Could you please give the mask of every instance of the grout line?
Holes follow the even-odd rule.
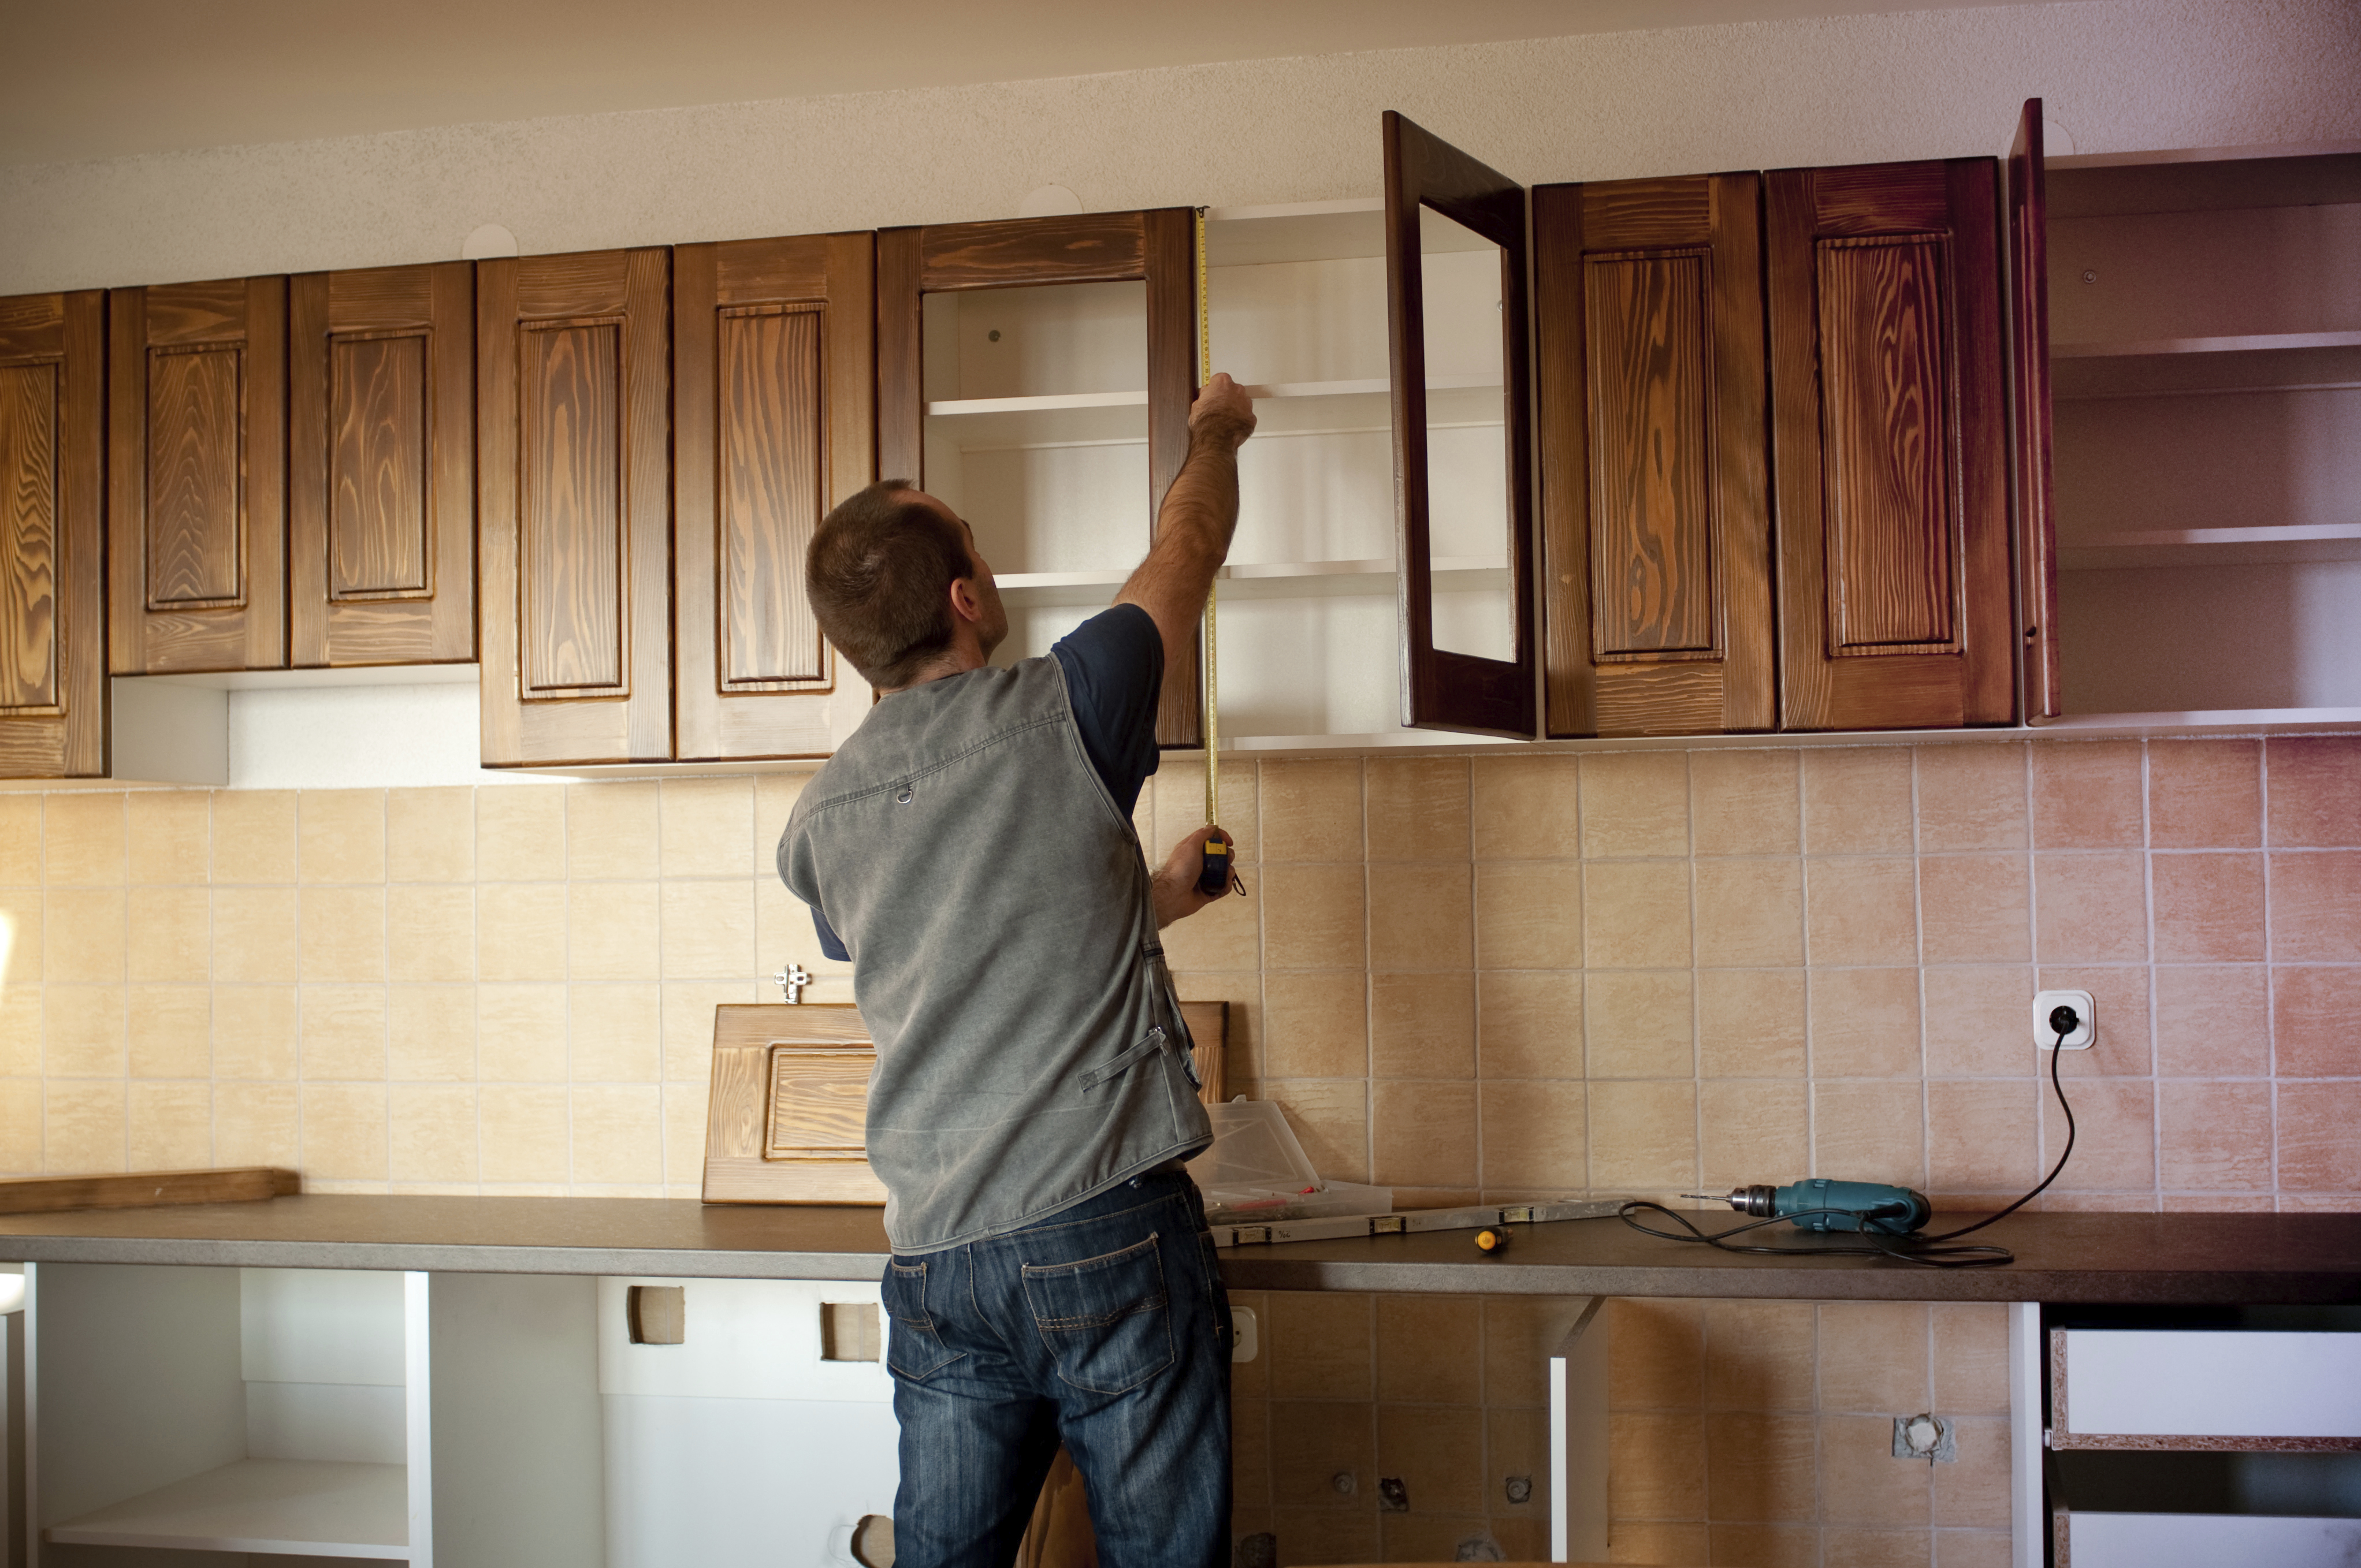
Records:
[[[2269,1106],[2270,1118],[2269,1181],[2273,1211],[2279,1211],[2286,1196],[2282,1183],[2280,1075],[2276,1006],[2278,967],[2273,914],[2274,836],[2270,830],[2270,743],[2266,740],[2257,741],[2258,839],[2263,870],[2263,1025],[2268,1071],[2270,1083]]]
[[[2164,1157],[2162,1122],[2164,1118],[2158,1067],[2157,1020],[2156,968],[2160,957],[2158,937],[2158,903],[2155,890],[2157,846],[2153,818],[2153,761],[2150,742],[2144,739],[2137,741],[2138,752],[2144,883],[2147,919],[2145,993],[2147,1005],[2147,1074],[2150,1122],[2151,1191],[2160,1210]]]

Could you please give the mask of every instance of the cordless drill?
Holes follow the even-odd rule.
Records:
[[[1815,1232],[1853,1232],[1867,1228],[1890,1235],[1905,1235],[1919,1230],[1931,1216],[1931,1203],[1923,1194],[1902,1186],[1822,1179],[1807,1179],[1781,1187],[1760,1184],[1739,1187],[1726,1195],[1684,1193],[1683,1197],[1727,1203],[1733,1209],[1753,1217],[1787,1218],[1798,1228]]]

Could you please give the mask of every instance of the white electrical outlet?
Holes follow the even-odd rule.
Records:
[[[2095,1010],[2091,992],[2081,990],[2059,990],[2039,992],[2034,1000],[2033,1019],[2036,1042],[2038,1048],[2088,1049],[2095,1039]],[[2059,1005],[2072,1006],[2080,1021],[2060,1043],[2056,1030],[2048,1022],[2053,1010]]]

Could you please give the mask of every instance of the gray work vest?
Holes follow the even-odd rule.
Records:
[[[1116,806],[1084,752],[1059,663],[1046,656],[936,680],[884,697],[801,795],[777,849],[777,869],[790,892],[821,910],[853,958],[855,996],[878,1053],[867,1102],[867,1158],[889,1192],[884,1226],[897,1253],[936,1250],[1034,1222],[1209,1142],[1211,1135],[1156,929],[1148,872],[1131,821]]]

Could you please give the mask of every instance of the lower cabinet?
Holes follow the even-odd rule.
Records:
[[[44,1264],[28,1266],[28,1560],[37,1564],[122,1568],[179,1559],[196,1568],[238,1553],[520,1568],[625,1568],[787,1562],[854,1565],[881,1557],[862,1520],[891,1513],[897,1476],[895,1431],[873,1283]]]

